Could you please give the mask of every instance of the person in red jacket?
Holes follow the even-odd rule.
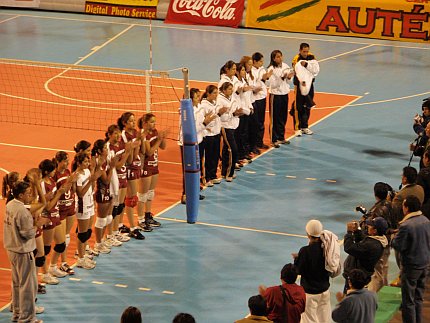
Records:
[[[263,285],[259,285],[259,293],[266,299],[268,314],[268,319],[273,321],[275,323],[299,323],[301,319],[301,314],[305,311],[306,297],[305,292],[302,286],[297,285],[295,282],[297,278],[297,272],[295,266],[290,263],[284,266],[281,271],[281,280],[282,284],[277,286],[267,287]]]

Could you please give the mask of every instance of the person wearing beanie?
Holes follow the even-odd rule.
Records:
[[[304,289],[306,294],[306,304],[305,311],[301,316],[301,323],[313,322],[316,323],[329,322],[331,314],[329,283],[330,274],[325,267],[325,257],[321,237],[323,231],[323,227],[320,221],[316,220],[310,220],[306,226],[306,231],[309,241],[308,245],[301,248],[298,254],[292,254],[297,271],[301,275],[300,284]]]

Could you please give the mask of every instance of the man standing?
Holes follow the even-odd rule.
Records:
[[[292,106],[290,113],[293,118],[294,129],[297,137],[303,134],[311,135],[314,133],[309,129],[308,122],[310,115],[310,111],[315,105],[313,100],[314,96],[314,88],[313,83],[315,82],[315,78],[319,72],[319,65],[315,57],[310,51],[310,46],[306,43],[300,43],[299,52],[292,60],[292,65],[295,70],[296,74],[294,78],[295,92],[295,101]],[[296,67],[297,62],[300,66]]]
[[[349,273],[348,282],[349,287],[346,297],[340,292],[335,296],[339,302],[333,311],[332,316],[333,321],[345,323],[373,323],[374,321],[377,308],[377,299],[375,293],[367,290],[365,287],[368,279],[366,273],[358,269],[354,269]]]
[[[347,233],[344,237],[344,250],[348,255],[344,263],[344,272],[343,274],[346,280],[345,288],[344,292],[346,292],[349,286],[348,283],[348,278],[352,269],[360,269],[366,273],[368,280],[366,284],[369,283],[374,272],[375,266],[381,257],[384,249],[388,243],[387,239],[384,235],[388,227],[386,220],[381,217],[377,217],[367,222],[369,235],[364,235],[362,231],[359,228],[357,222],[351,222],[347,224]]]
[[[268,314],[268,319],[276,323],[286,322],[291,323],[299,323],[301,319],[301,315],[305,309],[306,296],[303,287],[299,286],[295,283],[297,276],[296,267],[292,264],[286,264],[281,271],[281,285],[266,288],[263,284],[259,286],[259,294],[266,299]]]
[[[4,221],[4,247],[7,251],[8,257],[11,264],[12,278],[12,294],[13,314],[12,321],[39,323],[44,322],[41,320],[37,320],[35,316],[35,302],[38,284],[37,282],[35,262],[33,252],[36,248],[36,243],[35,239],[36,229],[32,215],[25,206],[31,203],[33,197],[30,184],[22,181],[17,183],[13,190],[14,200],[10,201],[6,206],[6,215]],[[37,225],[47,224],[49,220],[45,218],[37,221]]]
[[[305,311],[302,315],[301,322],[304,323],[310,322],[319,323],[330,322],[331,308],[330,301],[329,280],[330,274],[325,267],[326,262],[321,237],[323,231],[323,227],[320,221],[316,220],[310,220],[306,226],[306,230],[310,244],[301,248],[298,254],[293,254],[294,262],[298,272],[301,276],[300,283],[304,289],[306,294],[306,306]]]
[[[424,216],[420,210],[421,203],[417,197],[413,196],[407,196],[403,201],[402,205],[405,216],[400,223],[399,230],[392,242],[393,248],[399,252],[401,256],[402,271],[401,276],[402,302],[402,314],[403,322],[414,323],[422,323],[422,306],[425,287],[426,272],[430,261],[430,221]]]

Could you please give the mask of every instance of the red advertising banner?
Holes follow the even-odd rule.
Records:
[[[92,14],[100,15],[117,16],[135,18],[156,19],[157,7],[137,7],[121,5],[104,4],[95,2],[86,2],[85,7],[85,13]]]
[[[241,22],[244,10],[244,0],[171,0],[165,21],[167,23],[182,24],[203,25],[224,26],[237,28]]]

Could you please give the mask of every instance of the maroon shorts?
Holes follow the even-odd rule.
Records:
[[[96,202],[100,204],[109,203],[112,199],[112,197],[110,193],[110,191],[107,187],[107,189],[101,189],[97,190],[95,196]]]
[[[128,166],[127,167],[127,180],[136,180],[140,178],[141,176],[141,168],[140,166],[130,165]]]
[[[141,177],[143,178],[150,177],[154,175],[159,174],[159,172],[158,167],[148,167],[142,170],[142,172]]]
[[[127,176],[124,172],[124,174],[118,175],[119,187],[120,188],[118,189],[127,188]]]
[[[43,230],[43,228],[41,227],[37,227],[36,231],[36,235],[35,238],[37,238],[41,236],[42,236]]]
[[[60,219],[63,220],[67,217],[72,216],[76,214],[76,210],[75,203],[72,204],[74,205],[66,206],[63,207],[61,205],[59,211],[60,217]]]
[[[52,229],[61,224],[61,220],[59,214],[57,214],[58,216],[51,214],[49,214],[48,217],[50,219],[51,223],[50,225],[43,226],[44,231],[45,230],[49,230]]]

